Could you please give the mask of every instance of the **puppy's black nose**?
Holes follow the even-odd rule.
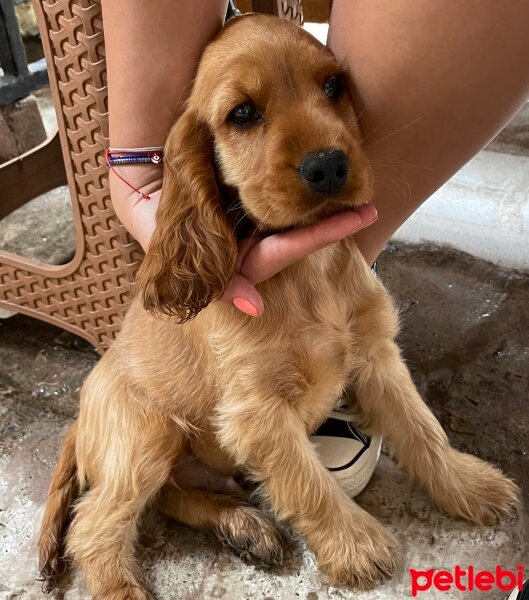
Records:
[[[307,181],[314,190],[323,193],[331,195],[337,192],[345,183],[347,179],[349,165],[349,161],[345,153],[340,150],[331,150],[333,151],[318,152],[306,156],[299,167],[299,171],[302,178]]]

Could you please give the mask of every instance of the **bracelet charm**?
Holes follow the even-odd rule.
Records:
[[[149,200],[150,196],[134,186],[121,175],[114,167],[139,164],[153,164],[158,165],[163,163],[164,153],[163,147],[148,147],[146,148],[131,148],[127,149],[119,148],[107,148],[105,155],[106,163],[110,170],[124,183],[130,188],[139,194],[142,200]]]

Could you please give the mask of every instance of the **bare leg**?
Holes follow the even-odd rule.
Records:
[[[377,223],[355,235],[360,248],[369,263],[375,259],[393,233],[416,209],[430,195],[444,183],[491,139],[503,127],[529,96],[529,1],[519,0],[503,3],[492,0],[446,0],[442,2],[423,0],[334,0],[328,44],[337,56],[346,60],[354,81],[353,91],[368,154],[373,162],[377,180],[375,201],[379,214]]]

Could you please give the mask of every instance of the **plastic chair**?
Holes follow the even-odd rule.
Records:
[[[108,173],[104,157],[108,142],[107,96],[105,52],[100,0],[32,0],[38,20],[47,63],[52,94],[57,114],[60,143],[75,221],[77,245],[75,255],[71,262],[58,266],[38,263],[23,257],[0,251],[0,307],[41,319],[80,336],[92,343],[102,353],[118,333],[123,315],[131,296],[133,279],[144,253],[119,222],[113,210],[108,189]],[[64,172],[59,156],[58,137],[53,137],[35,150],[0,167],[0,188],[5,196],[0,203],[0,218],[30,199],[64,182]],[[302,24],[301,0],[254,0],[253,5],[246,8],[278,15]]]

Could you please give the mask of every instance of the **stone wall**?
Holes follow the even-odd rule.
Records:
[[[6,106],[0,107],[0,163],[16,157],[22,154],[41,143],[46,139],[46,134],[35,97],[32,95]]]

